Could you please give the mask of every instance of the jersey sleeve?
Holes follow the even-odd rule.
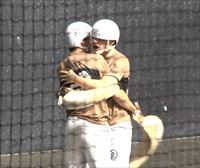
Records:
[[[122,78],[126,78],[129,77],[130,73],[130,66],[129,62],[127,58],[121,58],[117,60],[110,66],[110,70],[109,75],[116,76],[114,77],[118,78],[119,82]]]

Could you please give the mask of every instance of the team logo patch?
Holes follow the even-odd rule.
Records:
[[[117,156],[118,158],[118,154],[117,150],[113,149],[111,151],[111,160],[116,160]]]

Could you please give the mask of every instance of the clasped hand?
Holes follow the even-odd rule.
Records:
[[[59,79],[62,84],[65,85],[69,83],[73,83],[76,76],[75,72],[73,70],[69,70],[65,71],[63,70],[59,72]]]

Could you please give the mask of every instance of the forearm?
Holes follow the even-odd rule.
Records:
[[[79,85],[83,88],[87,90],[89,89],[100,88],[98,87],[103,87],[102,82],[100,80],[92,79],[84,78],[80,76],[76,75],[76,76],[73,80],[73,82]]]
[[[133,104],[128,97],[128,96],[122,89],[119,93],[112,97],[120,106],[132,113],[132,116],[135,121],[139,124],[141,124],[143,120],[143,113],[141,111],[138,103],[135,103]]]
[[[100,79],[95,79],[85,78],[81,76],[78,75],[71,70],[67,71],[61,71],[59,72],[60,76],[60,81],[63,83],[75,83],[82,87],[84,89],[89,90],[87,89],[92,89],[96,88],[109,86],[114,84],[118,84],[119,82],[118,78],[119,79],[121,79],[117,76],[109,75],[102,75],[104,76]]]
[[[103,100],[105,100],[111,97],[116,94],[120,91],[120,87],[117,85],[111,85],[111,86],[94,89],[89,90],[85,91],[72,91],[72,90],[67,93],[63,96],[62,103],[64,105],[69,109],[69,108],[76,109],[81,108],[85,106],[91,105],[97,103],[98,103]]]
[[[120,92],[112,97],[119,105],[132,113],[135,114],[137,110],[138,110],[135,106],[131,101],[126,93],[122,90]]]
[[[84,78],[80,76],[76,75],[74,79],[73,78],[73,82],[78,84],[79,85],[83,88],[87,90],[87,89],[91,89],[103,87],[109,86],[114,84],[118,84],[118,82],[116,78],[111,76],[103,76],[102,79],[92,79]]]

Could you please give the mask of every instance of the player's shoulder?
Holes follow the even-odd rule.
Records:
[[[114,53],[118,58],[127,59],[129,58],[123,53],[115,49],[114,52]]]
[[[101,64],[99,63],[103,64],[101,63],[107,63],[105,59],[102,55],[91,53],[87,53],[86,58],[87,61],[95,62]]]
[[[115,49],[114,52],[114,58],[116,62],[120,62],[124,64],[129,64],[129,60],[127,56],[123,53]]]
[[[103,56],[97,54],[89,53],[80,53],[78,54],[74,54],[69,56],[66,61],[71,61],[69,62],[76,61],[88,61],[86,60],[90,61],[94,60],[92,61],[98,61],[99,59],[99,61],[103,59],[104,59]]]
[[[87,53],[87,58],[91,58],[98,59],[99,60],[100,58],[100,60],[105,58],[101,55],[93,53]]]

